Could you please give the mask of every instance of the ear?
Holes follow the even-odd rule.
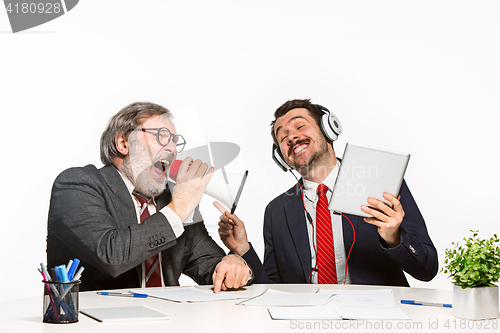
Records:
[[[126,136],[122,133],[115,136],[115,145],[118,152],[124,156],[128,155],[129,151],[129,143],[126,137]]]

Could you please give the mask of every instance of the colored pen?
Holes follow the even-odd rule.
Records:
[[[75,284],[70,284],[64,291],[61,295],[61,299],[63,299],[71,290],[71,289],[74,285]],[[84,269],[84,267],[81,267],[77,274],[71,282],[74,282],[78,280],[81,273]]]
[[[100,295],[115,296],[130,297],[147,298],[148,296],[147,294],[133,293],[127,293],[109,292],[98,292],[96,293]]]
[[[44,280],[50,282],[52,281],[51,276],[50,276],[44,263],[40,263],[42,270],[42,271],[45,275],[44,279],[46,279]]]
[[[54,301],[51,293],[50,292],[50,288],[48,283],[45,283],[46,288],[49,296],[50,301],[52,305],[52,307],[55,307]],[[45,275],[42,270],[38,269],[38,270],[41,274],[44,280],[44,281],[48,281]],[[56,294],[57,290],[54,288],[53,290],[55,295],[57,296],[59,294]],[[58,316],[59,318],[57,311],[55,314],[58,320],[59,320]]]
[[[82,266],[75,275],[71,281],[72,282],[73,282],[77,281],[80,277],[84,269],[84,267]],[[64,298],[69,292],[73,286],[73,283],[72,285],[68,285],[70,286],[61,294],[61,298]]]
[[[61,306],[66,314],[70,319],[74,321],[75,315],[74,309],[72,309],[62,300],[69,292],[72,289],[67,287],[64,293],[60,294],[56,287],[52,284],[45,284],[49,285],[54,294],[55,298],[51,304],[47,309],[47,311],[44,316],[50,316],[53,312],[58,318],[58,307]],[[41,272],[44,279],[44,281],[52,281],[49,274],[45,275],[44,271],[46,271],[46,266],[41,262],[42,271]],[[60,266],[56,266],[55,269],[56,275],[64,272],[64,275],[66,275],[66,268],[64,264]],[[61,274],[57,275],[58,282],[63,282],[58,279],[62,278]],[[49,297],[51,297],[50,294],[49,292]]]
[[[51,293],[50,292],[49,284],[47,283],[45,284],[50,301],[51,305],[47,308],[46,314],[43,316],[47,316],[52,310],[57,320],[59,320],[59,314],[57,310],[56,311],[56,306],[53,298]],[[48,281],[43,271],[39,269],[39,272],[42,274],[44,281]],[[57,290],[53,287],[53,292],[57,299],[58,295]],[[44,268],[44,264],[41,264],[43,269]],[[54,285],[50,285],[51,288]]]
[[[45,281],[51,282],[52,280],[50,276],[47,271],[46,266],[42,263],[41,262],[42,269],[41,273]],[[54,293],[56,297],[59,297],[59,293],[55,286],[53,284],[49,284],[50,288]]]
[[[63,282],[62,279],[62,277],[60,273],[60,269],[59,266],[55,266],[57,267],[54,267],[55,274],[57,282]]]
[[[68,267],[68,278],[70,281],[73,280],[74,275],[77,269],[79,264],[80,264],[80,260],[76,258],[72,261],[71,267]]]
[[[81,268],[80,266],[80,268],[73,277],[71,281],[72,282],[77,281],[80,277],[84,269],[83,265]]]
[[[430,306],[443,307],[452,308],[452,304],[442,303],[426,302],[411,300],[401,300],[401,304],[417,305],[422,306]]]
[[[58,266],[58,267],[62,281],[61,279],[61,282],[70,282],[68,278],[67,269],[65,265],[60,265],[62,266]]]
[[[73,262],[74,261],[70,259],[67,265],[66,266],[68,274],[69,274],[70,269]]]

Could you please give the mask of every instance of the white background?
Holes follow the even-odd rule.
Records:
[[[341,156],[346,142],[359,143],[412,153],[405,178],[425,218],[442,266],[445,248],[469,234],[470,228],[479,229],[483,239],[498,231],[498,131],[500,99],[500,1],[246,1],[108,1],[86,0],[62,17],[24,32],[12,34],[6,12],[0,10],[0,94],[2,158],[2,230],[0,236],[2,301],[43,293],[37,266],[46,260],[45,248],[46,226],[51,186],[56,176],[66,168],[92,163],[100,167],[98,140],[109,118],[128,103],[145,100],[159,103],[173,111],[178,131],[186,136],[191,148],[209,141],[231,141],[241,146],[240,156],[227,167],[228,171],[250,170],[248,183],[237,213],[246,223],[250,239],[262,257],[263,252],[262,229],[264,207],[269,201],[294,184],[294,178],[280,170],[270,158],[271,142],[269,126],[274,110],[288,99],[308,98],[327,107],[341,119],[345,132],[335,144],[337,155]],[[218,240],[216,224],[220,213],[206,199],[203,212],[209,231]],[[410,279],[411,286],[450,289],[452,283],[442,272],[427,284]]]

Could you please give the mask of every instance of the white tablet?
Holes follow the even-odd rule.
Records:
[[[410,156],[409,154],[347,143],[341,163],[339,171],[329,205],[329,209],[336,213],[345,213],[367,217],[372,217],[361,210],[361,205],[368,205],[367,200],[369,196],[380,200],[392,207],[390,203],[383,198],[383,193],[387,192],[397,197],[401,187]]]

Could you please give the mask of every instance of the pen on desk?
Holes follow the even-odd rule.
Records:
[[[417,305],[422,306],[430,306],[443,307],[452,308],[452,304],[442,303],[427,302],[411,300],[401,300],[401,304]]]
[[[131,297],[146,298],[149,296],[147,294],[133,293],[128,293],[110,292],[98,292],[96,293],[100,295],[113,296]]]

